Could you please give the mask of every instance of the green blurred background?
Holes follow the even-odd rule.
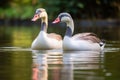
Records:
[[[55,33],[62,35],[63,38],[66,28],[65,30],[64,24],[51,24],[51,20],[52,21],[57,17],[60,12],[69,12],[73,18],[75,23],[75,30],[74,34],[84,32],[91,32],[96,33],[99,37],[109,41],[114,40],[120,40],[120,24],[119,19],[120,21],[120,0],[0,0],[0,33],[1,31],[0,38],[1,46],[13,46],[26,47],[30,47],[32,42],[36,37],[40,31],[40,21],[32,22],[31,19],[32,19],[37,8],[41,8],[39,7],[45,8],[48,14],[49,18],[49,24],[48,33],[54,32]]]
[[[70,70],[74,72],[74,74],[70,74],[70,76],[72,76],[77,80],[90,79],[94,78],[94,80],[99,80],[103,79],[108,80],[119,80],[120,78],[120,67],[119,63],[120,59],[120,10],[120,0],[0,0],[0,80],[31,80],[32,72],[32,60],[33,60],[32,56],[33,56],[31,49],[31,45],[33,41],[36,37],[40,31],[40,24],[39,20],[35,22],[32,22],[31,19],[34,15],[36,9],[41,7],[46,9],[47,12],[49,17],[49,24],[48,33],[54,32],[55,33],[59,34],[63,37],[65,33],[65,25],[60,23],[55,25],[51,24],[51,20],[52,21],[57,17],[60,12],[69,12],[73,18],[75,22],[75,30],[74,34],[78,33],[87,32],[92,32],[98,35],[101,39],[105,39],[106,41],[105,52],[106,53],[99,56],[91,56],[86,58],[88,59],[90,58],[96,60],[99,62],[84,61],[84,58],[80,57],[80,62],[79,59],[75,63],[76,66],[78,66],[79,62],[81,66],[85,66],[84,62],[87,63],[86,65],[92,64],[93,67],[95,65],[100,67],[97,70],[93,69],[82,69],[82,68],[76,72],[74,68]],[[58,55],[54,54],[46,55],[47,53],[43,52],[38,52],[34,54],[41,54],[41,58],[47,56],[48,56],[48,62],[56,60],[59,61],[63,59],[57,59],[65,57],[65,55]],[[58,74],[59,72],[54,71],[53,73],[53,70],[51,75],[51,71],[47,74],[49,75],[48,80],[52,80],[54,79],[50,78],[52,75],[54,78],[54,74]],[[55,67],[55,71],[56,69],[56,65],[50,64],[49,65],[51,68],[51,65]],[[71,53],[69,54],[67,59],[71,58]],[[70,61],[70,66],[71,64],[73,68],[73,62]],[[61,67],[61,62],[57,64]],[[69,75],[68,73],[66,74],[62,74],[65,75]],[[60,79],[62,79],[61,76],[60,74]],[[45,53],[45,56],[43,56],[44,54]],[[54,51],[57,52],[59,51]],[[77,76],[79,75],[80,77]]]
[[[0,0],[0,19],[6,19],[4,20],[13,19],[18,19],[23,20],[30,19],[33,15],[36,9],[37,8],[42,7],[46,9],[48,13],[49,17],[50,20],[54,18],[61,12],[68,12],[72,15],[74,19],[119,19],[120,17],[120,0]]]

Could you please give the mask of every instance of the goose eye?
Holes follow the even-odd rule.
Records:
[[[60,18],[56,18],[52,23],[59,23],[60,22]]]
[[[37,14],[41,12],[42,11],[38,10],[36,12]]]
[[[35,15],[35,18],[39,16],[37,15]]]

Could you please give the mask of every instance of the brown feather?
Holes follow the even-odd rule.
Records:
[[[88,40],[94,43],[98,43],[102,41],[97,37],[97,35],[93,33],[79,33],[81,34],[77,34],[72,37],[75,39]]]
[[[56,39],[60,41],[61,39],[62,41],[62,37],[59,35],[55,33],[51,33],[47,35],[48,37]]]

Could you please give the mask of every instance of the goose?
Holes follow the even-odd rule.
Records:
[[[34,50],[44,50],[57,49],[61,49],[62,47],[62,37],[59,35],[55,33],[51,33],[49,34],[47,33],[48,23],[48,16],[46,10],[42,8],[38,8],[38,10],[37,8],[34,16],[32,19],[32,21],[37,21],[35,20],[41,19],[41,29],[38,35],[34,41],[32,43],[31,48]]]
[[[71,50],[75,51],[73,50],[80,51],[102,51],[104,47],[105,44],[104,41],[100,40],[97,36],[96,34],[88,32],[84,33],[80,33],[76,34],[73,36],[72,37],[74,30],[74,23],[72,18],[70,14],[66,12],[62,12],[64,13],[60,13],[56,19],[52,22],[53,24],[57,23],[62,22],[66,23],[66,28],[67,26],[66,31],[63,41],[63,50]]]

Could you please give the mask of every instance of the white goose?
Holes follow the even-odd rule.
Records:
[[[40,9],[37,9],[35,14],[32,20],[33,21],[35,21],[39,19],[40,17],[41,19],[41,28],[40,32],[36,38],[33,42],[31,46],[32,49],[35,50],[42,50],[57,49],[61,49],[62,47],[62,37],[60,35],[53,33],[49,34],[47,33],[48,23],[48,16],[46,10],[42,8],[38,8]]]
[[[67,27],[67,28],[63,41],[63,50],[72,50],[87,51],[99,51],[103,50],[105,44],[103,44],[105,43],[101,41],[96,35],[97,34],[91,33],[85,33],[77,34],[73,36],[72,35],[74,31],[74,23],[72,18],[70,14],[68,13],[60,13],[57,18],[53,21],[53,23],[64,22],[66,23]]]

